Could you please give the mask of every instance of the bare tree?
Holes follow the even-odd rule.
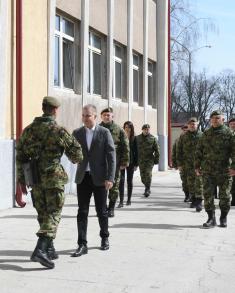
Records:
[[[230,117],[235,114],[235,72],[231,70],[226,70],[221,73],[219,77],[218,96],[218,102],[222,111],[223,110],[224,114],[225,112],[226,120],[229,120],[229,116]]]

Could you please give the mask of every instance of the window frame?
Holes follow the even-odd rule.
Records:
[[[153,107],[153,103],[154,89],[153,79],[154,75],[154,66],[153,61],[152,63],[149,59],[148,62],[148,68],[147,72],[148,84],[148,96],[147,105]],[[151,103],[149,103],[149,78],[151,78],[151,92],[152,94],[151,99]],[[152,71],[149,71],[149,65],[151,65],[152,69],[151,67]]]
[[[140,99],[140,55],[134,52],[133,52],[132,56],[133,60],[132,64],[133,78],[133,103],[137,104],[138,105],[139,105]],[[137,71],[138,75],[137,81],[138,85],[137,89],[138,91],[137,100],[138,98],[137,102],[134,98],[134,70]],[[134,64],[134,56],[138,57],[138,66]]]
[[[123,58],[123,52],[124,48],[120,45],[116,43],[114,43],[113,50],[114,51],[113,54],[113,88],[112,93],[113,99],[121,101],[123,96]],[[116,97],[116,63],[119,63],[121,66],[121,75],[120,79],[121,83],[120,93],[121,93],[120,97]],[[117,56],[116,55],[116,47],[119,47],[121,50],[121,58]]]

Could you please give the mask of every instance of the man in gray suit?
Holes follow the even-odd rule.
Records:
[[[105,250],[109,249],[109,243],[108,239],[109,235],[108,226],[107,197],[107,192],[113,185],[115,175],[116,159],[115,149],[113,140],[109,130],[97,124],[96,125],[97,111],[95,106],[90,104],[83,107],[82,114],[82,119],[84,126],[74,130],[73,134],[82,147],[83,155],[83,160],[77,167],[77,171],[75,181],[77,184],[78,212],[77,217],[78,239],[78,247],[75,252],[70,256],[77,257],[88,253],[87,242],[87,220],[89,211],[90,199],[93,192],[94,196],[95,205],[100,227],[101,246],[101,250]]]

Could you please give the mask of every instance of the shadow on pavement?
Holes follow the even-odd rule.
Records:
[[[111,228],[123,228],[140,229],[162,229],[177,230],[181,230],[185,228],[197,228],[197,229],[201,228],[201,225],[183,225],[165,224],[157,224],[139,223],[124,223],[122,224],[113,224],[115,225],[108,227]]]
[[[38,271],[47,270],[49,269],[44,267],[38,268],[25,268],[15,265],[5,264],[1,265],[0,263],[0,270],[8,270],[22,272],[27,272]],[[7,259],[6,262],[8,261]]]

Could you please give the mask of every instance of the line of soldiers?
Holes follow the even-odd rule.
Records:
[[[229,128],[224,123],[223,113],[219,110],[211,112],[210,119],[211,127],[202,133],[198,128],[198,120],[194,117],[190,118],[186,125],[182,128],[183,132],[173,146],[173,154],[172,159],[173,163],[173,167],[179,169],[182,182],[182,187],[185,194],[185,202],[191,201],[190,208],[196,208],[197,213],[202,210],[202,201],[204,197],[204,206],[209,218],[203,225],[204,228],[211,228],[216,226],[215,207],[214,200],[216,191],[218,186],[219,192],[219,206],[221,211],[220,220],[220,227],[227,227],[227,218],[230,208],[230,191],[232,195],[232,200],[231,204],[235,206],[235,184],[231,176],[235,176],[235,116],[229,120]]]

